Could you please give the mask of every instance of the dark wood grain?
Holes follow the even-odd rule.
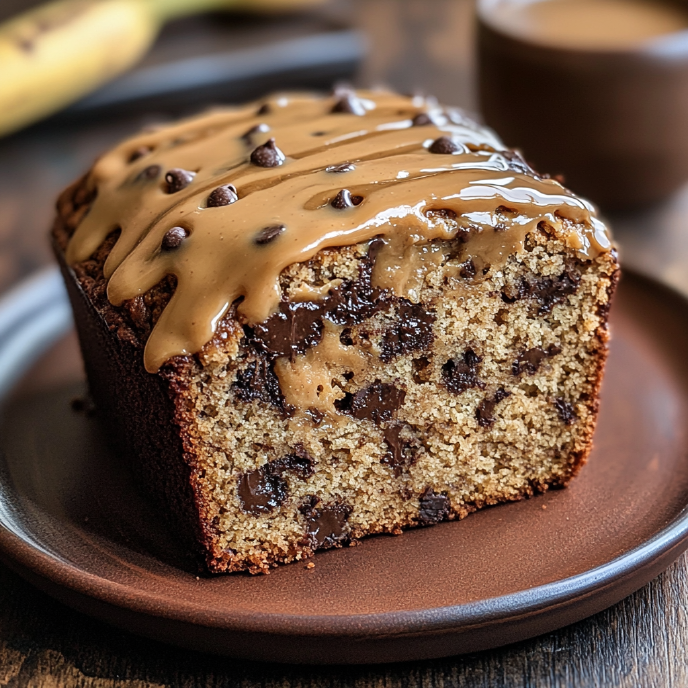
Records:
[[[563,630],[507,648],[458,658],[381,667],[333,668],[289,667],[238,662],[174,649],[113,629],[74,612],[35,590],[7,568],[0,565],[0,686],[77,686],[105,688],[111,686],[223,686],[247,688],[357,688],[535,687],[594,686],[652,687],[688,685],[688,561],[686,555],[652,583],[609,610]],[[0,292],[51,259],[45,238],[56,193],[87,167],[99,151],[158,115],[72,126],[38,127],[0,142]],[[339,4],[338,10],[369,33],[371,52],[357,80],[362,85],[385,83],[405,91],[421,88],[446,102],[474,109],[472,66],[472,0],[353,0]],[[661,278],[688,293],[688,188],[664,204],[643,213],[612,218],[625,263]],[[24,0],[4,0],[1,15],[28,4]]]

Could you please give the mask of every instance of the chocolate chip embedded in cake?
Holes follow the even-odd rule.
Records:
[[[198,550],[210,572],[260,572],[369,535],[452,521],[486,505],[520,499],[572,480],[590,453],[608,339],[607,316],[619,269],[607,231],[591,206],[548,177],[536,174],[518,153],[506,150],[495,134],[431,100],[387,93],[341,90],[329,97],[283,95],[239,108],[217,111],[133,137],[100,158],[93,170],[61,196],[53,236],[73,304],[92,395],[140,481],[175,525],[175,532]]]

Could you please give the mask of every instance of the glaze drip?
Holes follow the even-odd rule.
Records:
[[[250,325],[260,324],[278,310],[280,302],[279,275],[289,265],[310,259],[323,248],[358,244],[382,236],[387,247],[386,270],[394,273],[394,244],[406,251],[436,239],[450,240],[467,231],[467,256],[497,265],[522,246],[525,235],[542,220],[567,230],[570,244],[585,260],[611,249],[610,237],[589,203],[574,196],[556,181],[537,176],[492,133],[454,111],[438,107],[434,102],[383,92],[350,93],[355,112],[340,106],[342,94],[327,97],[299,94],[272,97],[258,115],[256,104],[241,108],[216,111],[131,138],[101,158],[92,169],[88,184],[97,197],[68,244],[67,257],[71,265],[88,259],[111,232],[119,230],[119,237],[105,264],[109,299],[115,306],[149,290],[169,274],[175,275],[178,287],[151,334],[145,349],[145,368],[152,373],[173,356],[197,353],[212,337],[220,321],[236,301],[237,317]],[[253,160],[256,149],[283,154],[275,166],[260,166]],[[170,194],[169,171],[185,171],[183,183]],[[166,249],[172,229],[182,238],[172,250]]]

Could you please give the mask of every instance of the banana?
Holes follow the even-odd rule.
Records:
[[[13,132],[68,105],[131,67],[145,54],[155,38],[163,22],[172,17],[189,13],[230,6],[267,11],[290,9],[316,3],[321,0],[58,0],[14,18],[0,27],[0,136]]]

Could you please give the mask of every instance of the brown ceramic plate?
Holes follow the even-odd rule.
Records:
[[[462,521],[409,532],[400,537],[384,536],[367,539],[360,546],[317,554],[312,571],[299,562],[264,576],[235,575],[198,580],[171,535],[135,488],[117,456],[103,442],[96,419],[70,410],[69,400],[83,390],[74,338],[58,340],[17,386],[5,407],[0,466],[0,552],[9,564],[41,588],[75,608],[129,630],[183,646],[245,658],[291,662],[332,663],[387,662],[444,656],[497,646],[547,632],[602,610],[648,582],[688,547],[688,302],[677,294],[646,279],[626,273],[613,312],[613,342],[595,447],[587,467],[569,488],[526,501],[484,510]],[[23,329],[34,327],[63,298],[59,289],[51,304],[13,323],[11,337],[26,337],[26,350],[36,352]],[[9,375],[7,361],[6,305],[0,304],[0,377]],[[23,364],[15,346],[15,371]]]

